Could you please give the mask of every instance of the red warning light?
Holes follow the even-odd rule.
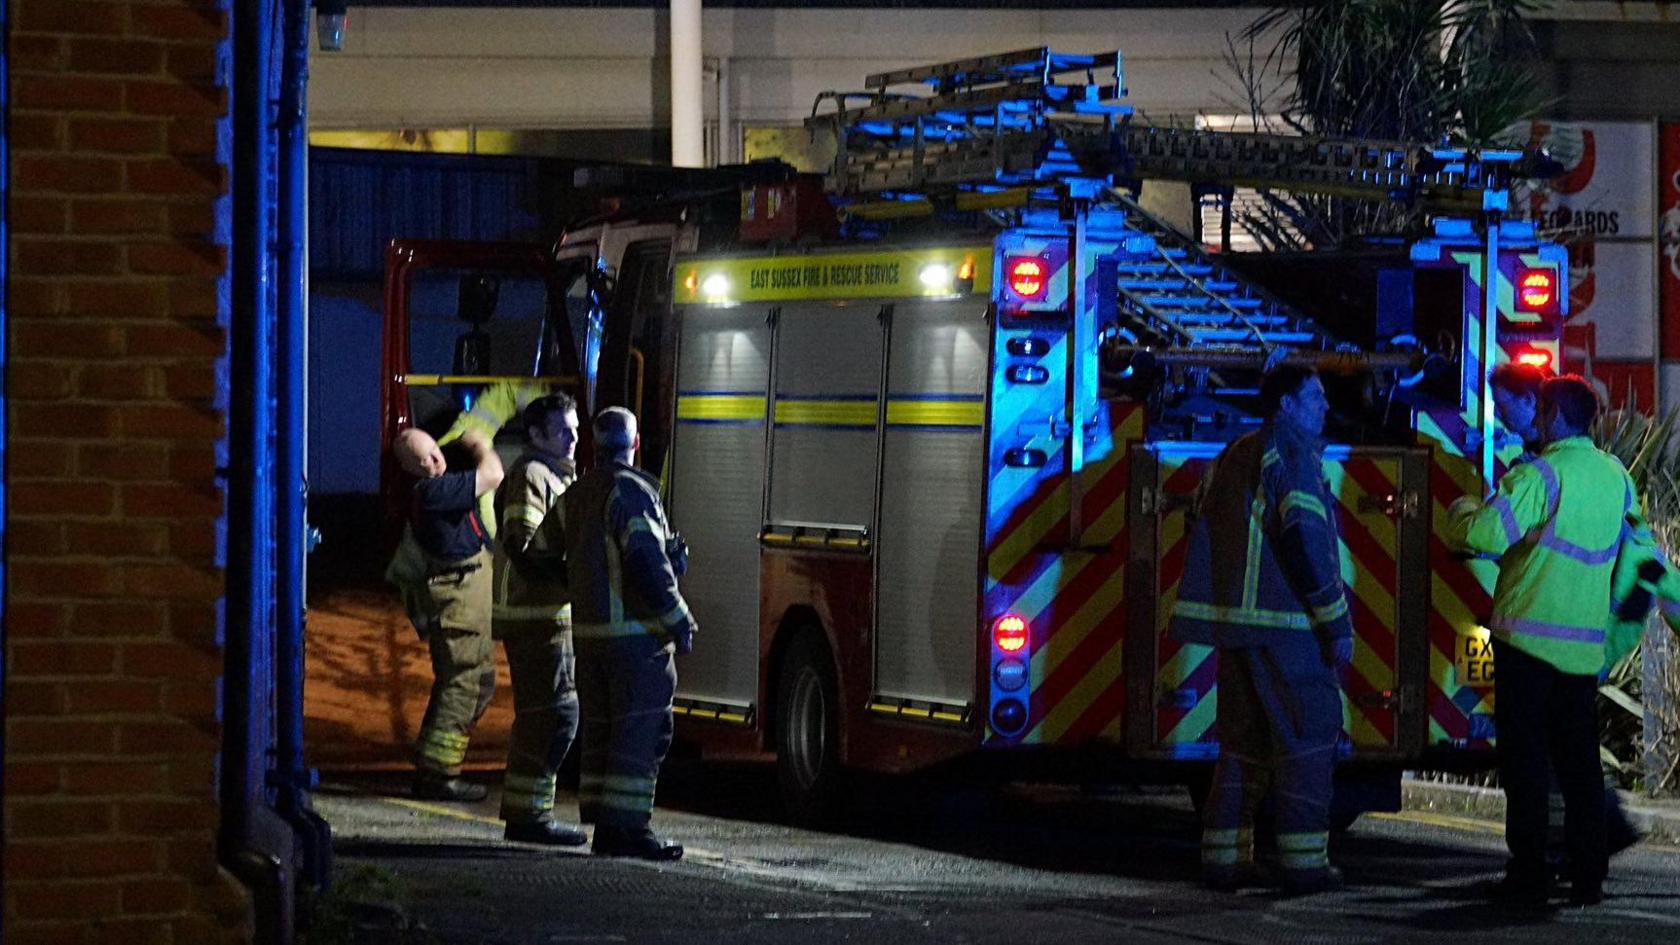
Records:
[[[1551,372],[1553,365],[1553,354],[1545,349],[1529,349],[1516,354],[1515,360],[1519,363],[1537,368],[1545,372]]]
[[[994,623],[993,630],[994,643],[1001,650],[1008,653],[1020,652],[1028,643],[1029,631],[1027,622],[1020,616],[1009,614],[1001,617]]]
[[[1043,298],[1048,287],[1047,272],[1048,268],[1044,260],[1037,257],[1007,257],[1005,267],[1008,286],[1015,295],[1028,300],[1039,300]]]
[[[1519,311],[1544,314],[1556,313],[1558,292],[1556,271],[1549,268],[1544,269],[1525,269],[1520,272],[1517,281],[1517,307]]]

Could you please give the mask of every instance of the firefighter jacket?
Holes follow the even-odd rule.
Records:
[[[500,525],[496,550],[493,618],[497,621],[540,622],[569,622],[571,601],[565,563],[565,539],[562,495],[577,477],[574,464],[527,451],[513,464],[495,496],[496,518]]]
[[[574,635],[578,640],[650,636],[675,642],[678,652],[688,652],[697,625],[680,592],[669,551],[676,543],[659,499],[657,483],[643,471],[622,463],[606,462],[591,470],[568,489],[563,498],[567,540],[567,563],[573,602]]]
[[[1315,632],[1322,642],[1352,637],[1352,626],[1342,578],[1334,502],[1322,475],[1322,445],[1316,438],[1269,424],[1232,442],[1213,463],[1197,492],[1196,511],[1170,632],[1177,640],[1226,647],[1265,646],[1281,634]]]
[[[1672,630],[1680,635],[1680,572],[1669,562],[1646,523],[1637,517],[1628,516],[1621,540],[1612,576],[1611,595],[1611,621],[1606,642],[1606,666],[1614,667],[1640,643],[1651,611],[1655,607]]]
[[[1631,478],[1618,460],[1595,447],[1589,438],[1580,435],[1551,443],[1535,460],[1512,468],[1500,479],[1495,496],[1484,505],[1466,496],[1449,508],[1448,542],[1462,549],[1500,556],[1500,570],[1488,625],[1495,637],[1569,674],[1598,674],[1604,666],[1613,569],[1627,528],[1644,525]]]
[[[517,416],[531,403],[549,392],[549,386],[532,381],[497,381],[486,386],[472,402],[470,408],[461,412],[451,426],[437,441],[440,447],[459,439],[468,429],[478,429],[492,444],[497,433],[508,421]],[[479,514],[494,536],[498,527],[498,519],[493,506],[494,498],[490,493],[480,497]]]

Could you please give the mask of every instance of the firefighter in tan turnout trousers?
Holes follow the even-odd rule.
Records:
[[[1496,495],[1485,504],[1467,496],[1452,505],[1450,539],[1464,550],[1501,556],[1489,627],[1493,634],[1498,689],[1495,716],[1502,784],[1507,796],[1507,842],[1511,855],[1505,878],[1494,893],[1500,898],[1531,905],[1544,904],[1550,892],[1545,859],[1548,763],[1563,795],[1573,904],[1599,903],[1607,867],[1604,795],[1599,757],[1596,701],[1599,673],[1604,669],[1617,557],[1625,537],[1645,526],[1631,477],[1616,458],[1596,448],[1587,434],[1599,408],[1594,392],[1580,377],[1547,379],[1541,390],[1538,429],[1548,443],[1536,459],[1512,468],[1501,478]]]
[[[1340,571],[1334,500],[1324,483],[1320,437],[1328,407],[1322,384],[1311,370],[1284,365],[1267,374],[1260,390],[1269,418],[1261,428],[1234,441],[1217,458],[1202,483],[1171,628],[1174,639],[1217,647],[1219,658],[1217,716],[1220,752],[1204,811],[1202,857],[1205,882],[1217,888],[1234,888],[1256,881],[1253,833],[1255,812],[1268,792],[1273,800],[1282,885],[1290,892],[1309,892],[1336,886],[1341,876],[1328,862],[1328,836],[1334,757],[1342,719],[1338,673],[1352,658],[1352,626]]]
[[[462,436],[459,445],[469,454],[472,468],[450,471],[438,443],[421,430],[409,429],[392,444],[398,463],[415,478],[411,532],[403,543],[413,549],[415,582],[404,587],[407,610],[430,650],[434,679],[416,747],[416,797],[446,800],[479,800],[488,790],[458,778],[472,730],[488,706],[494,692],[495,676],[491,631],[492,575],[489,535],[477,513],[478,498],[498,488],[504,472],[488,437],[475,431]]]
[[[581,829],[557,823],[552,816],[557,772],[577,733],[578,701],[575,684],[569,583],[566,572],[562,495],[575,479],[574,453],[578,438],[578,418],[574,399],[560,392],[537,399],[526,407],[521,418],[530,445],[512,465],[494,500],[498,525],[492,629],[507,650],[515,712],[500,808],[508,840],[570,846],[583,844],[588,839]]]
[[[594,420],[596,466],[566,491],[567,561],[572,593],[582,731],[579,801],[582,820],[595,823],[594,853],[668,860],[682,856],[682,846],[656,837],[649,828],[659,767],[670,744],[673,728],[672,705],[676,682],[674,653],[689,653],[696,624],[676,585],[687,555],[667,521],[659,499],[657,482],[632,465],[639,441],[635,416],[622,408],[606,408]]]

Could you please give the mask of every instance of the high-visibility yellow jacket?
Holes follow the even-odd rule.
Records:
[[[441,447],[459,438],[469,429],[479,430],[487,440],[492,441],[500,429],[509,421],[518,415],[532,402],[550,392],[548,385],[532,381],[504,380],[489,384],[481,391],[469,409],[461,412],[451,426],[437,441]],[[499,523],[494,508],[494,494],[487,493],[480,497],[479,506],[480,517],[489,527],[491,535],[495,535]]]
[[[1606,665],[1614,666],[1627,656],[1642,639],[1651,609],[1656,608],[1671,629],[1680,635],[1680,570],[1675,569],[1656,542],[1651,530],[1641,519],[1629,519],[1621,541],[1612,578],[1612,614],[1606,646]]]
[[[1352,636],[1352,626],[1341,573],[1334,500],[1324,481],[1321,444],[1313,438],[1270,424],[1227,445],[1208,471],[1198,491],[1197,518],[1191,532],[1170,631],[1174,639],[1223,647],[1264,646],[1282,633],[1315,632],[1325,641]]]
[[[1464,550],[1501,556],[1489,627],[1495,637],[1569,674],[1596,674],[1603,670],[1613,570],[1629,522],[1644,524],[1631,479],[1618,459],[1596,448],[1588,437],[1579,435],[1549,444],[1534,461],[1513,467],[1500,479],[1495,497],[1484,504],[1468,497],[1456,501],[1449,511],[1449,542]]]

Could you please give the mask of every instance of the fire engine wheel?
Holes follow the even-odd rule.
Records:
[[[776,720],[777,768],[783,797],[794,820],[817,821],[834,814],[840,796],[842,773],[839,761],[839,703],[835,673],[822,635],[815,631],[806,631],[793,641],[783,661],[777,685]]]

